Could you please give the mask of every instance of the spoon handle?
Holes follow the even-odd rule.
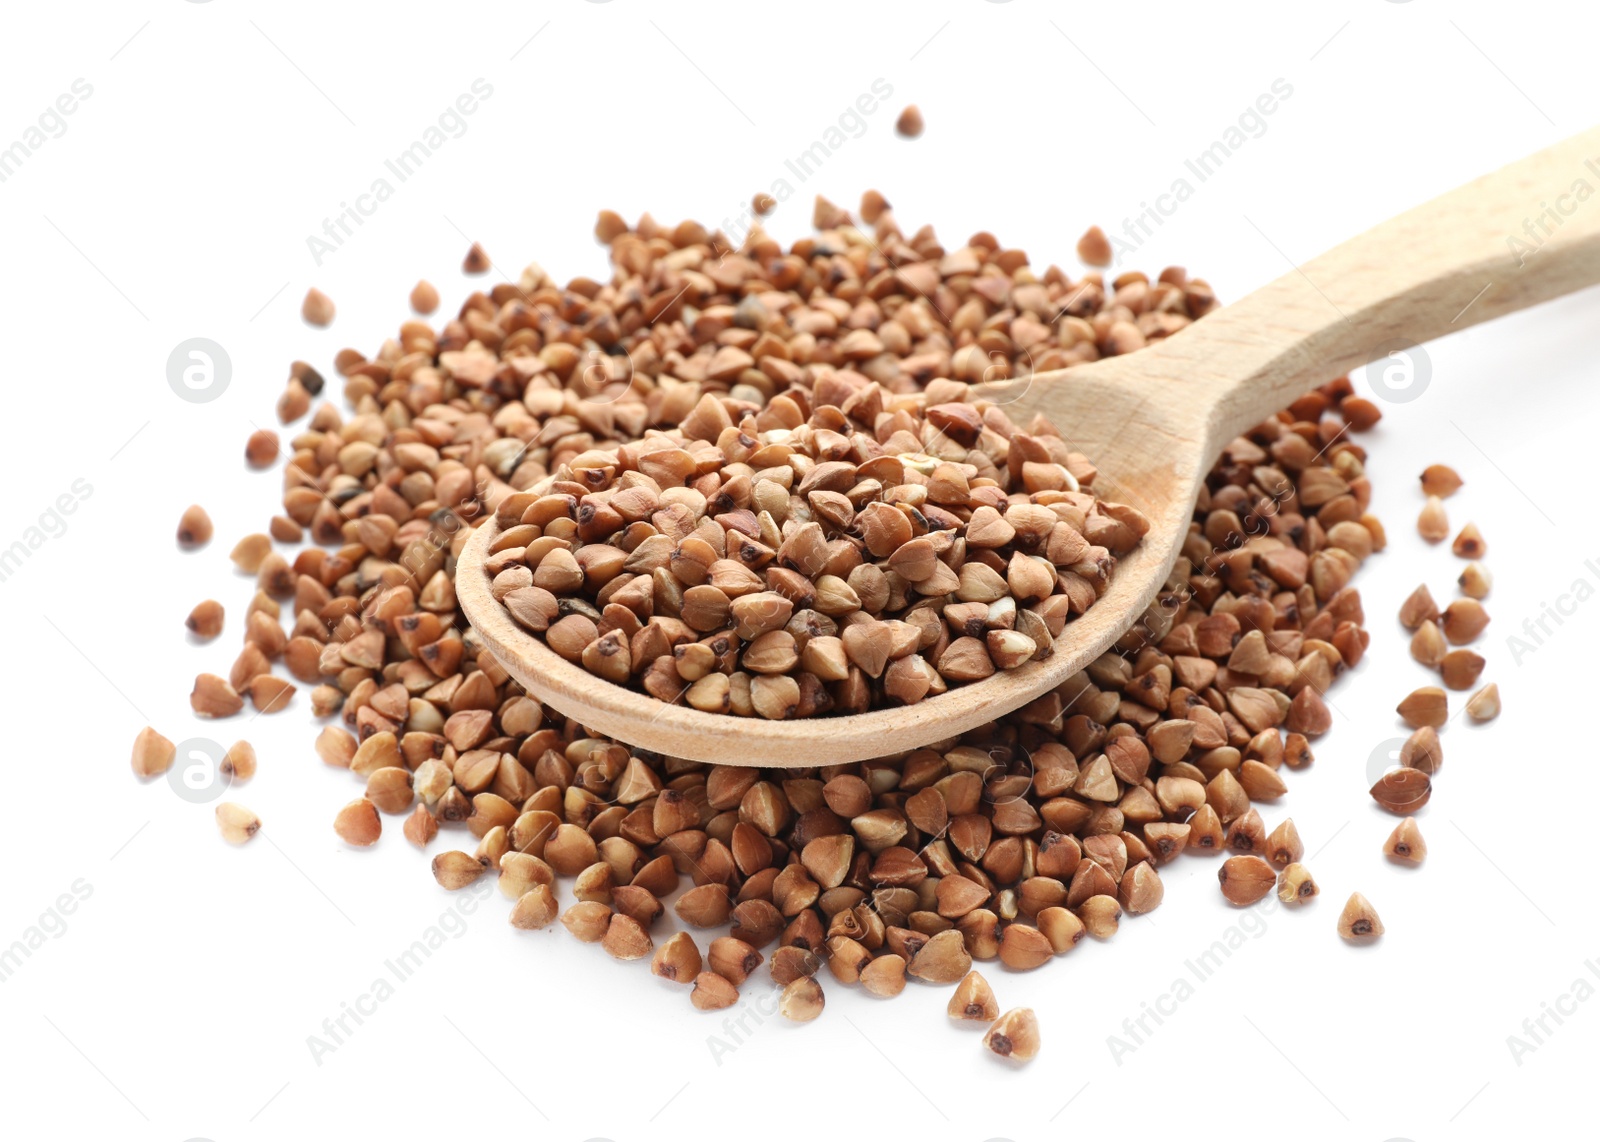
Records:
[[[1600,129],[1596,127],[1475,180],[1373,228],[1141,353],[1150,375],[1210,386],[1218,438],[1227,440],[1326,380],[1384,356],[1393,363],[1368,375],[1379,396],[1402,401],[1414,398],[1427,383],[1426,363],[1414,354],[1415,344],[1600,282]]]

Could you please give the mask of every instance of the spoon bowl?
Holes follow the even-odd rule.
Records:
[[[1106,594],[1065,628],[1052,656],[910,705],[842,716],[778,721],[703,712],[607,682],[560,656],[516,622],[492,594],[484,563],[502,528],[492,517],[478,528],[461,554],[456,587],[461,607],[497,660],[534,696],[601,733],[667,755],[720,763],[788,767],[846,763],[906,751],[965,731],[1031,701],[1065,682],[1106,649],[1151,603],[1177,556],[1198,486],[1210,464],[1202,455],[1210,443],[1183,436],[1183,423],[1162,418],[1159,407],[1125,424],[1128,380],[1116,367],[1118,359],[1032,377],[1032,387],[1057,386],[1066,391],[1068,412],[1056,424],[1071,427],[1071,446],[1107,463],[1093,485],[1101,493],[1137,508],[1151,519],[1151,529],[1139,546],[1119,559]],[[993,400],[1027,401],[1030,385],[994,385]]]
[[[1600,128],[1528,157],[1386,222],[1146,349],[1082,366],[974,387],[973,398],[1000,403],[1018,424],[1042,412],[1097,466],[1096,493],[1141,510],[1152,524],[1138,547],[1118,560],[1105,595],[1064,629],[1050,656],[907,706],[842,716],[778,721],[705,713],[606,682],[561,657],[516,623],[491,593],[484,562],[501,528],[492,517],[477,529],[460,556],[456,586],[461,607],[497,660],[533,695],[593,730],[656,753],[713,763],[790,767],[842,764],[906,751],[957,735],[1013,711],[1068,682],[1144,617],[1171,573],[1207,472],[1228,442],[1323,382],[1376,359],[1387,362],[1374,384],[1380,397],[1403,402],[1420,396],[1431,380],[1420,342],[1600,282],[1600,206],[1580,207],[1536,247],[1525,239],[1524,219],[1569,191],[1590,160],[1600,165]]]

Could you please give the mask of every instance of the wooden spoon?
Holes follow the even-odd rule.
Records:
[[[1380,399],[1413,400],[1428,383],[1427,358],[1414,344],[1600,282],[1600,202],[1579,201],[1573,189],[1581,179],[1600,187],[1599,127],[1499,170],[1376,227],[1162,341],[1131,354],[983,389],[1020,424],[1041,411],[1100,468],[1095,491],[1139,508],[1153,524],[1140,546],[1117,564],[1109,589],[1088,612],[1068,625],[1050,657],[918,703],[861,714],[787,721],[708,714],[605,682],[560,657],[515,623],[491,594],[483,560],[500,529],[492,518],[477,530],[461,555],[456,587],[462,608],[496,658],[534,696],[600,733],[659,753],[715,763],[789,767],[844,763],[908,751],[953,736],[1012,711],[1067,681],[1110,647],[1150,608],[1176,559],[1206,473],[1227,443],[1325,381],[1386,355],[1390,360],[1374,383]]]

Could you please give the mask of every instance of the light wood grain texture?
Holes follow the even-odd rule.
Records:
[[[1370,230],[1163,341],[1127,356],[985,388],[1019,423],[1042,411],[1101,469],[1095,491],[1141,509],[1154,523],[1143,544],[1119,563],[1107,592],[1085,615],[1068,625],[1050,657],[910,706],[848,716],[779,722],[704,713],[606,683],[559,657],[515,623],[490,593],[483,558],[499,530],[492,519],[478,529],[461,557],[456,590],[463,610],[501,663],[531,694],[597,731],[642,748],[707,762],[784,767],[841,763],[894,754],[952,736],[1007,713],[1062,684],[1114,643],[1149,607],[1174,562],[1204,476],[1226,443],[1317,385],[1388,353],[1398,341],[1420,342],[1600,282],[1600,202],[1563,198],[1581,178],[1600,188],[1600,129],[1595,129],[1497,171]],[[1526,227],[1549,203],[1571,208],[1547,236]],[[1398,381],[1404,381],[1405,359],[1394,358]]]

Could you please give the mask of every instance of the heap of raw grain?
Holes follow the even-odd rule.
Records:
[[[595,234],[611,248],[612,278],[557,284],[536,266],[471,297],[443,326],[412,318],[374,354],[339,353],[347,412],[322,402],[323,376],[297,362],[278,407],[288,438],[283,513],[234,551],[260,588],[246,610],[245,649],[228,672],[196,680],[194,708],[204,715],[285,708],[301,682],[323,727],[315,752],[367,786],[334,820],[349,844],[374,844],[390,815],[421,849],[455,835],[431,866],[447,889],[496,874],[518,928],[554,924],[687,986],[698,1008],[726,1007],[763,964],[795,1019],[821,1011],[818,973],[889,996],[911,979],[959,987],[951,1015],[990,1023],[999,1013],[974,961],[1034,968],[1162,901],[1161,866],[1187,852],[1258,857],[1285,874],[1278,891],[1294,902],[1315,894],[1292,821],[1269,831],[1256,808],[1285,792],[1282,769],[1304,767],[1331,719],[1320,695],[1368,646],[1353,573],[1383,542],[1353,429],[1372,425],[1378,412],[1338,379],[1231,443],[1211,472],[1159,610],[1082,673],[1029,705],[968,733],[897,757],[811,769],[711,766],[647,753],[595,734],[528,697],[481,646],[457,608],[452,575],[472,528],[510,503],[523,527],[529,488],[549,479],[582,486],[608,457],[661,457],[681,489],[595,538],[609,568],[647,548],[669,568],[728,556],[736,533],[769,550],[791,538],[775,508],[824,463],[917,452],[904,502],[922,516],[933,466],[947,469],[934,520],[981,521],[1006,543],[965,545],[983,594],[962,598],[963,574],[941,575],[911,633],[951,649],[971,640],[992,668],[996,632],[1061,632],[1022,616],[1055,596],[1063,619],[1098,591],[1082,554],[1137,540],[1138,523],[1085,495],[1093,469],[1046,424],[1013,425],[1001,409],[962,410],[971,384],[1131,352],[1200,318],[1216,304],[1208,286],[1179,269],[1073,279],[982,233],[947,249],[927,227],[906,236],[875,192],[862,202],[863,226],[819,199],[816,233],[786,250],[758,229],[739,245],[690,221],[671,228],[602,213]],[[915,678],[852,684],[846,622],[883,583],[867,535],[885,499],[855,471],[796,511],[830,520],[815,577],[776,591],[761,564],[740,570],[783,601],[757,636],[781,631],[768,677],[829,679],[785,690],[778,717],[847,694],[896,700],[939,684],[945,658],[922,654]],[[570,646],[581,661],[597,639],[629,645],[644,625],[583,559],[584,501],[577,487],[525,540],[509,604],[550,565],[572,591],[549,617],[588,624]],[[727,660],[702,648],[750,591],[710,600],[713,621],[684,621],[690,593],[649,592],[676,636],[653,645],[691,685]],[[1007,517],[1011,494],[1046,497],[1019,570],[1054,535],[1078,557],[1051,569],[1083,580],[1088,594],[1012,581],[1013,559],[987,558],[1021,532]],[[685,440],[757,447],[774,430],[806,442],[794,487],[763,488],[746,469],[702,462]],[[1032,1057],[1039,1027],[1024,1008],[992,1026],[987,1045],[1014,1058]],[[147,730],[135,750],[135,769],[147,775],[170,765],[170,742]],[[231,840],[248,840],[260,822],[233,804],[224,823]],[[203,544],[211,525],[198,510],[185,517],[180,542]],[[1272,885],[1241,874],[1228,895],[1254,899]],[[278,449],[255,439],[250,460],[270,464]],[[429,310],[438,294],[420,284],[412,299]],[[697,524],[716,517],[723,550]],[[219,630],[220,607],[195,620]]]

